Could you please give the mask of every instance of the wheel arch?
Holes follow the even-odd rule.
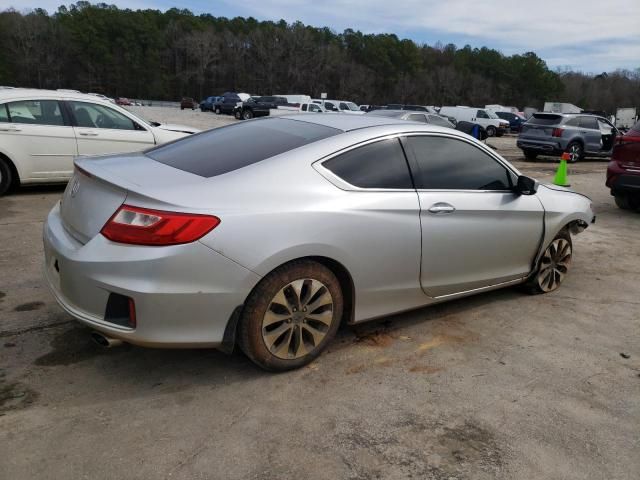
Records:
[[[0,152],[0,159],[6,162],[10,169],[13,176],[12,183],[9,188],[13,188],[19,186],[21,183],[21,178],[20,173],[17,167],[10,157],[1,151]]]

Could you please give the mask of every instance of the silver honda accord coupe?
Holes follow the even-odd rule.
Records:
[[[321,353],[342,323],[353,324],[434,303],[522,283],[531,292],[551,292],[560,286],[570,267],[573,252],[571,238],[595,219],[588,197],[525,177],[487,146],[455,130],[383,117],[311,114],[253,120],[205,132],[139,153],[77,159],[74,174],[60,202],[50,213],[44,228],[45,276],[61,308],[95,330],[100,339],[157,347],[216,347],[228,352],[237,344],[253,362],[268,370],[287,370],[305,365]]]

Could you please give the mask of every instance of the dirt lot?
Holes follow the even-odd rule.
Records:
[[[41,221],[62,193],[62,187],[30,188],[0,199],[0,478],[31,479],[50,478],[311,479],[637,479],[640,468],[640,281],[640,214],[617,210],[603,185],[606,162],[587,161],[570,168],[570,179],[575,189],[592,197],[599,221],[575,238],[574,266],[561,290],[549,295],[528,296],[512,288],[408,313],[357,328],[343,328],[330,350],[307,368],[286,374],[265,374],[238,353],[231,356],[208,350],[152,350],[129,346],[103,351],[89,342],[88,332],[58,308],[41,280]],[[221,121],[215,115],[148,108],[147,117],[181,123]],[[550,180],[556,165],[552,160],[526,163],[515,158],[517,168],[542,180]],[[513,139],[490,140],[501,151],[513,151]]]

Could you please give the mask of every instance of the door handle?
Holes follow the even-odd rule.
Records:
[[[447,203],[442,202],[438,202],[431,206],[428,210],[430,213],[437,214],[447,214],[452,213],[457,209],[451,205]]]
[[[98,133],[94,131],[80,131],[79,134],[83,136],[98,136]]]

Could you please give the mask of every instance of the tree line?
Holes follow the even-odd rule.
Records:
[[[338,34],[327,27],[319,28],[297,23],[265,21],[239,17],[231,19],[174,8],[167,11],[121,9],[115,6],[81,1],[50,14],[42,9],[25,12],[7,10],[0,13],[0,85],[42,88],[70,88],[109,95],[144,99],[175,100],[187,95],[198,99],[228,91],[267,94],[306,93],[318,98],[323,91],[334,97],[370,104],[405,103],[428,105],[483,105],[491,103],[542,108],[543,101],[560,101],[574,103],[586,109],[614,112],[617,106],[640,106],[640,69],[592,75],[568,71],[553,71],[533,52],[507,56],[494,49],[446,44],[424,45],[389,34],[366,34],[350,29]]]

